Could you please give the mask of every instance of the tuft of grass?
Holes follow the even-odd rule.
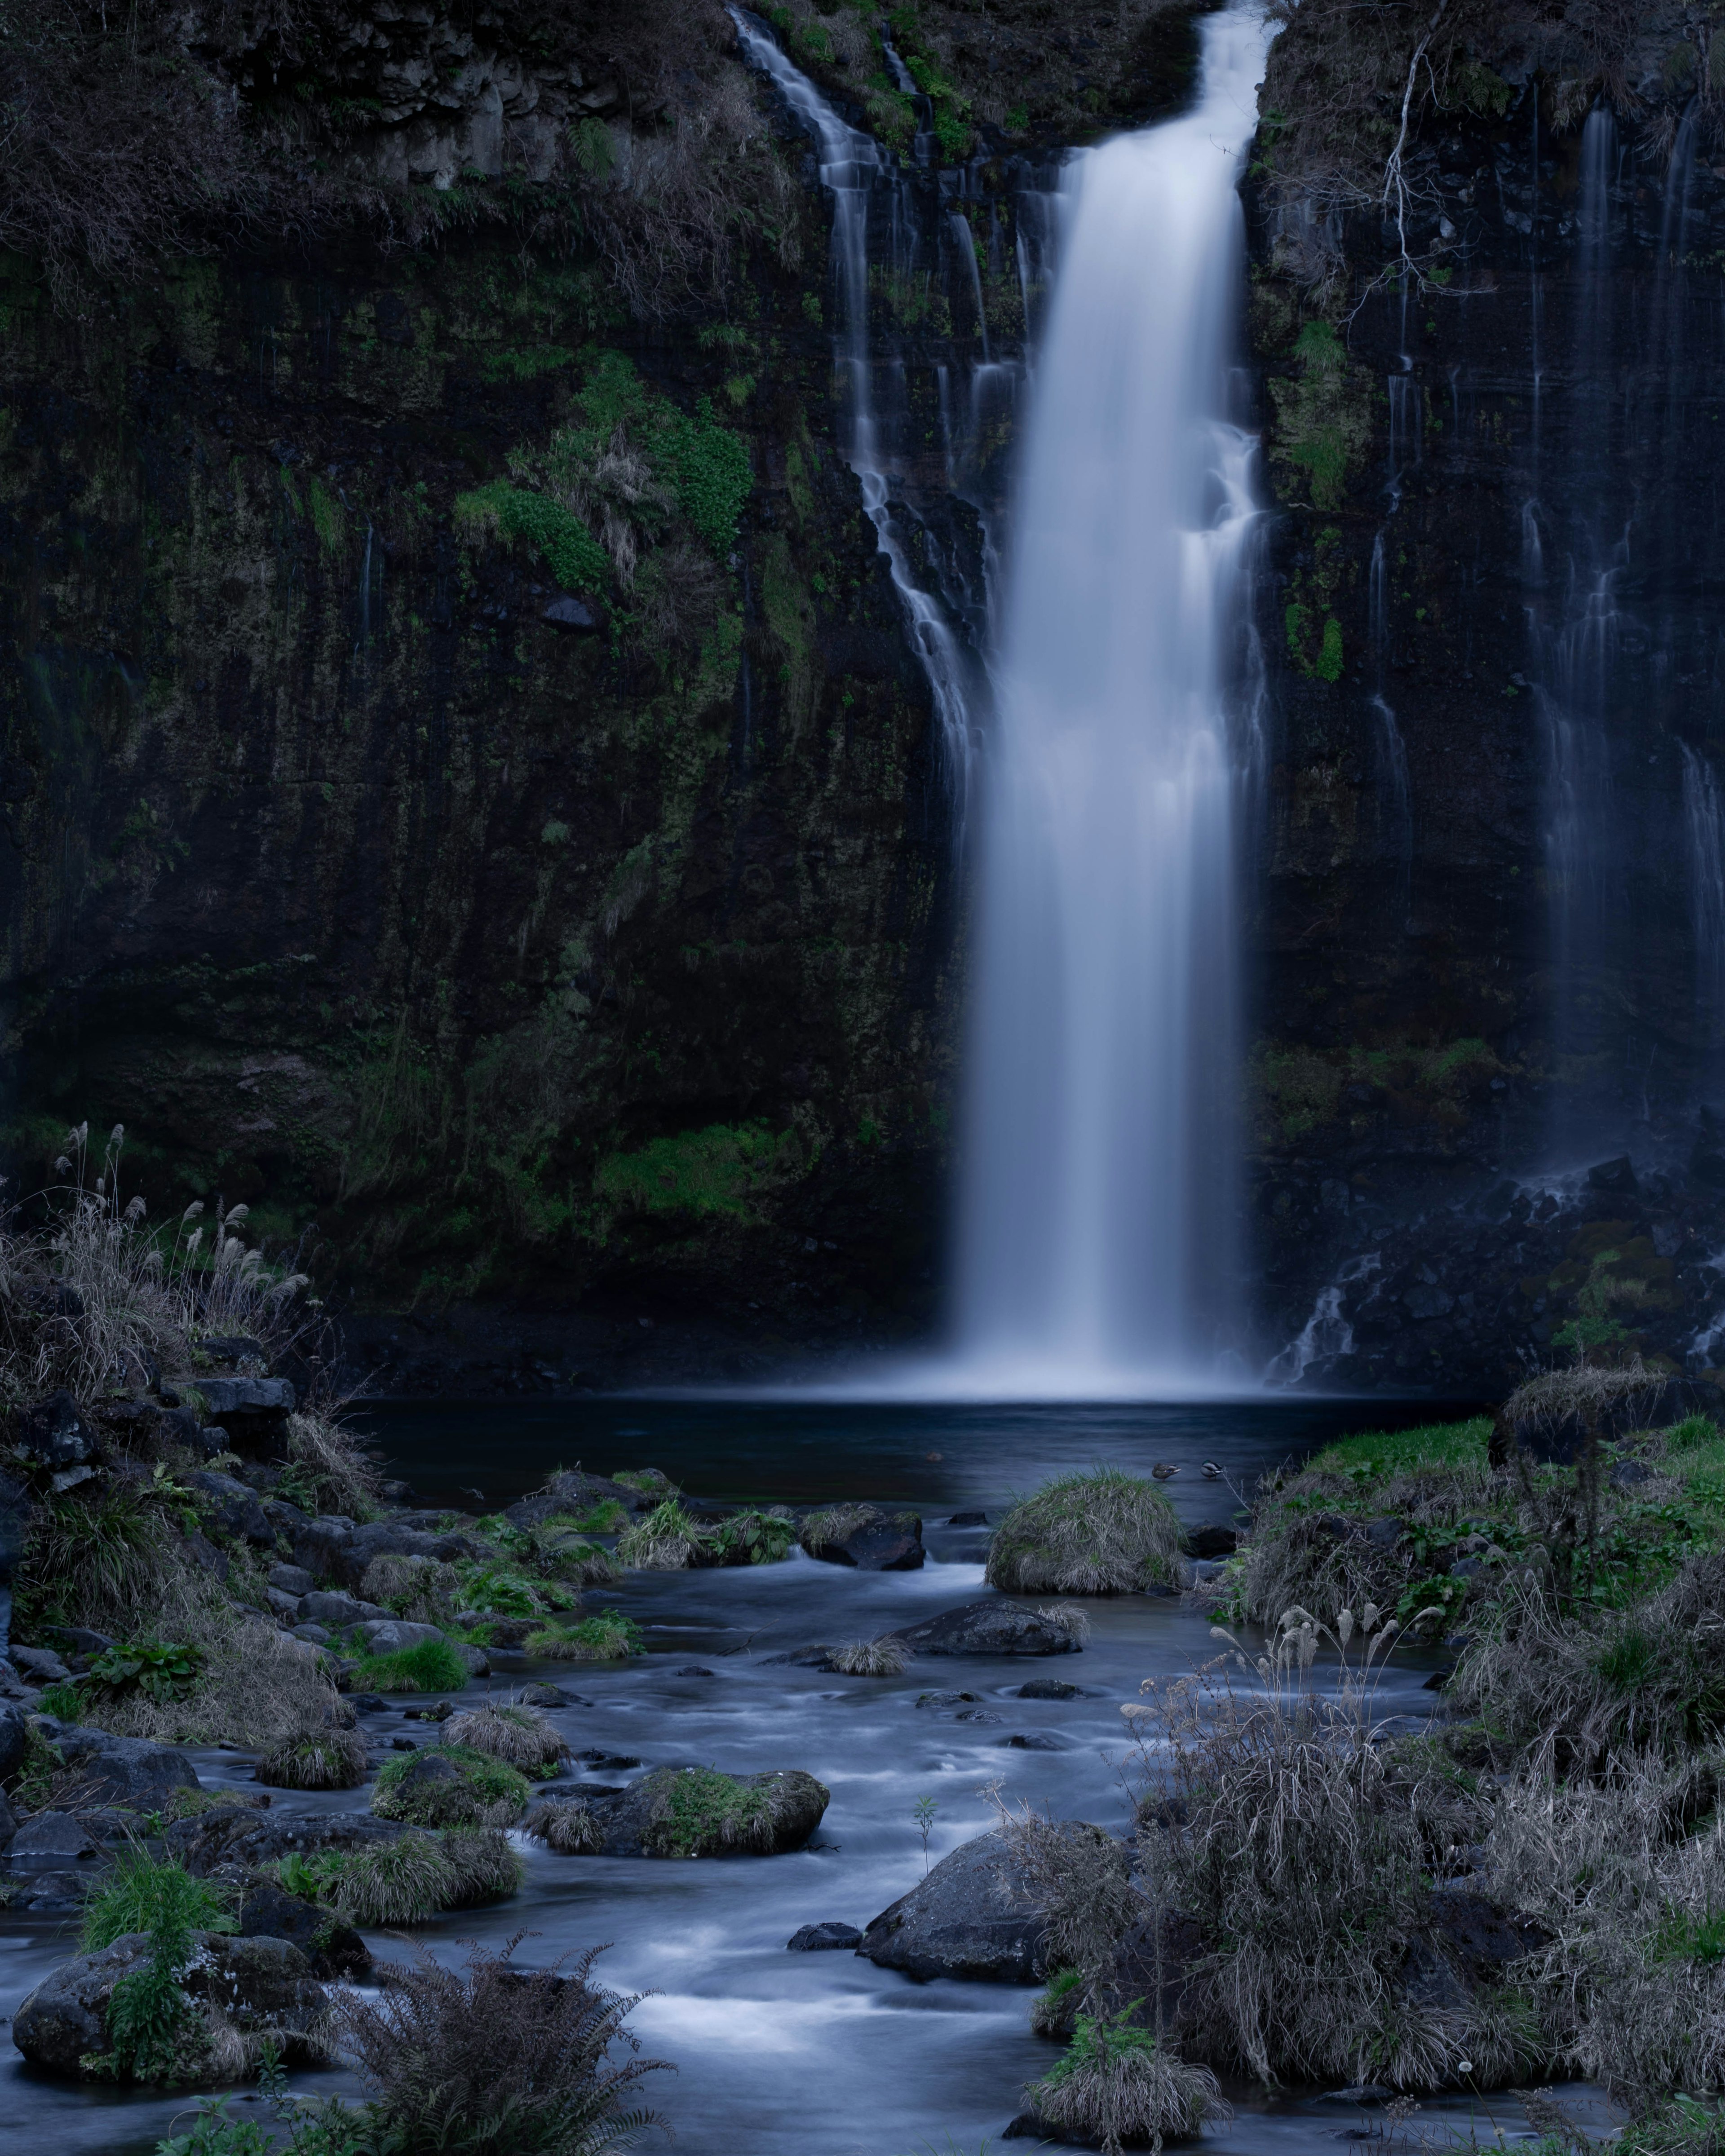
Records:
[[[678,1499],[662,1500],[649,1513],[619,1537],[614,1548],[617,1563],[631,1569],[666,1570],[687,1568],[709,1558],[712,1537],[695,1521]]]
[[[526,1872],[522,1860],[500,1828],[451,1828],[442,1835],[443,1852],[454,1882],[444,1906],[451,1908],[465,1908],[509,1898],[519,1891]]]
[[[465,1664],[449,1642],[428,1640],[401,1652],[362,1658],[352,1676],[353,1690],[388,1693],[457,1692],[465,1688],[470,1676]]]
[[[1360,1490],[1415,1470],[1448,1467],[1486,1469],[1491,1419],[1481,1415],[1458,1424],[1425,1425],[1393,1433],[1371,1432],[1358,1433],[1326,1445],[1307,1462],[1302,1474],[1310,1476],[1347,1476]]]
[[[649,1469],[617,1471],[609,1479],[619,1485],[657,1502],[680,1497],[684,1494],[670,1478],[660,1470]]]
[[[1050,1627],[1080,1645],[1088,1640],[1091,1630],[1091,1620],[1086,1612],[1068,1603],[1039,1606],[1037,1615]]]
[[[989,1584],[1005,1592],[1112,1594],[1179,1584],[1181,1531],[1172,1506],[1153,1482],[1106,1467],[1055,1478],[1009,1510],[991,1542],[986,1573]]]
[[[892,1677],[902,1673],[907,1660],[903,1646],[887,1636],[875,1640],[850,1643],[831,1650],[827,1665],[836,1673],[864,1676]]]
[[[777,1563],[787,1558],[798,1538],[794,1521],[781,1513],[750,1509],[732,1516],[722,1522],[712,1537],[719,1562],[729,1565]]]
[[[310,1732],[281,1742],[261,1755],[254,1769],[257,1780],[272,1787],[300,1789],[344,1789],[359,1786],[366,1778],[367,1753],[365,1743],[355,1730],[326,1729]]]
[[[649,1855],[685,1858],[728,1851],[768,1851],[776,1835],[770,1787],[742,1782],[711,1768],[691,1768],[673,1774],[642,1842]]]
[[[373,1559],[367,1568],[360,1589],[360,1599],[376,1604],[410,1621],[441,1625],[449,1622],[459,1578],[454,1568],[428,1558],[386,1553]]]
[[[337,1912],[352,1925],[393,1928],[418,1924],[453,1903],[458,1887],[457,1876],[441,1841],[428,1833],[362,1846],[342,1856],[326,1887]]]
[[[616,1613],[603,1613],[566,1626],[548,1626],[529,1635],[524,1645],[527,1655],[545,1659],[584,1661],[623,1660],[641,1651],[639,1630],[630,1619]]]
[[[496,1703],[488,1701],[480,1707],[458,1714],[444,1727],[444,1743],[480,1753],[535,1776],[554,1773],[570,1749],[567,1741],[542,1712],[516,1702]]]
[[[639,2057],[624,2024],[635,2001],[604,1991],[592,1979],[595,1953],[586,1954],[571,1969],[517,1970],[510,1965],[514,1941],[499,1955],[474,1948],[463,1973],[447,1969],[423,1951],[413,1962],[383,1970],[377,1997],[347,1993],[336,2007],[341,2034],[373,2092],[372,2109],[380,2141],[403,2150],[504,2151],[520,2156],[597,2156],[658,2121],[647,2112],[623,2111],[624,2096],[660,2062]],[[611,2064],[608,2054],[619,2043],[630,2054],[624,2065]]]
[[[177,1932],[229,1933],[237,1928],[225,1895],[215,1882],[192,1876],[177,1860],[152,1857],[141,1845],[132,1845],[120,1851],[111,1871],[85,1902],[80,1928],[80,1949],[86,1953],[99,1952],[130,1933],[154,1933],[165,1926]]]
[[[530,1813],[523,1824],[525,1831],[542,1840],[557,1853],[572,1856],[598,1854],[603,1847],[603,1830],[585,1802],[578,1799],[541,1804]]]
[[[520,1819],[531,1794],[526,1777],[504,1762],[457,1745],[445,1744],[430,1751],[399,1755],[386,1762],[377,1773],[371,1807],[376,1815],[424,1827],[504,1825]],[[454,1767],[454,1776],[416,1779],[413,1769],[433,1759]]]
[[[1127,2144],[1151,2145],[1196,2138],[1208,2121],[1224,2122],[1233,2115],[1212,2072],[1188,2064],[1160,2041],[1154,2031],[1137,2025],[1123,2014],[1108,2018],[1078,2015],[1070,2049],[1046,2075],[1025,2087],[1025,2098],[1037,2118],[1065,2137],[1098,2143],[1107,2156],[1117,2156]]]

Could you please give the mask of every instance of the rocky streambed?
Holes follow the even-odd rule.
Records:
[[[404,1409],[386,1419],[392,1460],[433,1507],[476,1476],[495,1504],[541,1479],[542,1445],[620,1467],[650,1460],[716,1500],[814,1503],[844,1492],[921,1515],[925,1563],[891,1572],[814,1560],[629,1575],[588,1603],[613,1601],[639,1626],[645,1653],[627,1662],[572,1666],[495,1647],[455,1706],[531,1686],[572,1755],[542,1796],[587,1806],[615,1830],[598,1854],[567,1855],[514,1830],[526,1882],[512,1899],[448,1912],[411,1933],[444,1958],[528,1931],[521,1957],[539,1966],[605,1942],[608,1981],[648,1994],[633,2019],[649,2050],[679,2068],[654,2095],[686,2148],[754,2156],[902,2156],[925,2143],[973,2148],[1000,2133],[1021,2109],[1020,2088],[1057,2056],[1029,2026],[1038,1962],[1034,1922],[977,1887],[990,1860],[991,1786],[1059,1818],[1127,1832],[1133,1810],[1121,1777],[1129,1737],[1120,1712],[1147,1676],[1179,1674],[1213,1650],[1205,1614],[1174,1595],[1091,1599],[1087,1639],[1045,1637],[1036,1598],[996,1595],[982,1576],[991,1519],[1047,1465],[1086,1464],[1101,1450],[1142,1473],[1158,1460],[1181,1470],[1166,1486],[1191,1527],[1225,1522],[1233,1504],[1225,1483],[1202,1477],[1206,1458],[1236,1478],[1337,1429],[1341,1414],[1216,1409],[916,1414],[773,1408],[592,1404],[555,1436],[524,1418],[511,1435],[496,1413],[472,1419],[465,1459],[452,1431]],[[691,1861],[653,1854],[639,1823],[675,1770],[787,1778],[803,1808],[782,1853]],[[52,2080],[11,2056],[9,2112],[55,2149],[149,2150],[187,2097]],[[1236,2116],[1218,2149],[1317,2148],[1373,2124],[1355,2100],[1312,2093],[1268,2099],[1236,2093]],[[50,1891],[0,1915],[0,2010],[10,2015],[72,1949],[71,1913]],[[234,1829],[273,1850],[374,1830],[364,1789],[314,1794],[278,1789]],[[372,1767],[437,1743],[429,1697],[368,1701],[357,1718]],[[813,1648],[895,1634],[906,1651],[897,1676],[840,1676]],[[259,1797],[249,1754],[200,1748],[172,1754],[210,1790]],[[1432,1657],[1409,1655],[1387,1681],[1386,1709],[1423,1714]],[[91,1876],[104,1862],[99,1830],[83,1852],[19,1859],[14,1871]],[[409,1953],[408,1937],[364,1928],[363,1948],[382,1960]],[[352,2086],[338,2069],[295,2073],[295,2085],[329,2092]],[[172,1830],[190,1849],[217,1832],[195,1820]],[[1468,2107],[1433,2098],[1424,2114],[1435,2123]],[[300,1974],[270,1969],[278,1989]]]

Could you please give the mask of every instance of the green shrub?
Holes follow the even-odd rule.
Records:
[[[352,1677],[355,1691],[390,1693],[446,1692],[464,1690],[470,1677],[465,1663],[447,1640],[427,1640],[399,1652],[363,1658]]]
[[[752,1508],[727,1517],[717,1530],[713,1542],[722,1563],[729,1564],[776,1563],[786,1558],[797,1541],[797,1530],[793,1519]]]
[[[163,1704],[185,1699],[196,1687],[205,1657],[198,1648],[146,1637],[109,1649],[92,1661],[85,1678],[93,1699],[118,1701],[134,1691]]]
[[[131,1933],[155,1933],[164,1927],[173,1937],[198,1931],[212,1933],[231,1932],[236,1928],[223,1891],[209,1881],[193,1876],[177,1860],[154,1858],[139,1845],[122,1848],[110,1874],[85,1902],[80,1930],[80,1949],[85,1953],[99,1952]]]
[[[1008,1593],[1118,1594],[1178,1584],[1180,1578],[1180,1525],[1171,1505],[1154,1483],[1108,1467],[1056,1477],[1009,1511],[991,1542],[986,1572],[989,1584]]]
[[[604,548],[571,511],[545,495],[524,490],[499,479],[456,497],[454,510],[457,527],[471,537],[493,531],[509,542],[526,544],[536,552],[560,584],[572,589],[606,589],[612,582],[612,562]]]
[[[393,1757],[378,1770],[371,1806],[376,1815],[424,1827],[504,1825],[518,1820],[526,1808],[531,1790],[526,1777],[504,1762],[458,1745],[442,1745],[434,1750]],[[456,1768],[455,1775],[434,1779],[416,1777],[414,1768],[435,1759]]]
[[[62,1722],[75,1723],[80,1721],[85,1703],[80,1686],[74,1681],[62,1681],[44,1686],[37,1696],[36,1710]]]
[[[544,1629],[530,1635],[524,1645],[526,1654],[545,1659],[574,1661],[624,1660],[641,1651],[639,1630],[630,1619],[614,1611],[588,1617],[572,1625]]]

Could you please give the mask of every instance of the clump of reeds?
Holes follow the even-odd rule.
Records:
[[[1155,1484],[1107,1466],[1055,1478],[1010,1508],[991,1540],[986,1573],[989,1584],[1005,1592],[1112,1594],[1178,1584],[1181,1577],[1181,1531],[1173,1508]]]
[[[338,1789],[358,1787],[365,1779],[367,1760],[365,1743],[355,1730],[322,1728],[288,1738],[264,1752],[256,1763],[255,1775],[259,1782],[275,1787],[302,1789]]]
[[[1037,2119],[1064,2137],[1098,2143],[1106,2156],[1117,2156],[1127,2145],[1159,2147],[1167,2142],[1195,2139],[1208,2122],[1224,2123],[1233,2115],[1209,2070],[1187,2063],[1154,2032],[1124,2017],[1078,2016],[1069,2050],[1048,2073],[1026,2087],[1024,2095]]]
[[[827,1666],[836,1673],[863,1676],[887,1677],[901,1675],[906,1666],[906,1655],[902,1645],[889,1636],[840,1645],[829,1652]]]
[[[488,1700],[477,1707],[456,1714],[446,1726],[443,1734],[447,1743],[468,1748],[531,1774],[555,1768],[569,1753],[569,1744],[549,1719],[538,1710],[514,1701],[497,1702]]]
[[[615,1548],[616,1562],[627,1568],[652,1570],[686,1568],[701,1563],[708,1556],[709,1536],[678,1500],[668,1497],[619,1537]]]
[[[603,1847],[603,1829],[584,1800],[575,1799],[541,1804],[531,1811],[523,1823],[524,1831],[542,1840],[557,1853],[572,1856],[598,1854]]]

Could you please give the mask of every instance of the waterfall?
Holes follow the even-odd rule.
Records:
[[[869,235],[871,199],[882,193],[896,253],[910,217],[906,191],[891,160],[870,136],[850,126],[783,54],[762,24],[735,7],[729,11],[747,59],[774,83],[791,112],[816,142],[820,180],[833,198],[832,261],[835,316],[834,346],[845,411],[844,454],[860,484],[863,502],[906,615],[910,640],[929,681],[961,828],[971,755],[971,713],[978,696],[975,670],[940,603],[915,580],[909,549],[890,498],[891,465],[878,412],[869,331]],[[964,249],[981,322],[981,287],[967,228]]]
[[[1712,1047],[1725,1004],[1725,808],[1712,766],[1686,743],[1679,743],[1682,765],[1682,795],[1695,949],[1695,982],[1698,1045],[1704,1053]]]
[[[1233,853],[1239,767],[1227,713],[1230,664],[1252,504],[1252,439],[1222,419],[1230,335],[1243,275],[1238,159],[1252,131],[1268,36],[1256,8],[1237,6],[1204,20],[1202,89],[1193,112],[1076,157],[1069,168],[1060,268],[1036,368],[999,651],[999,719],[983,776],[973,992],[957,1237],[957,1367],[980,1389],[1061,1395],[1213,1383],[1229,1328],[1236,1166],[1237,960]]]

